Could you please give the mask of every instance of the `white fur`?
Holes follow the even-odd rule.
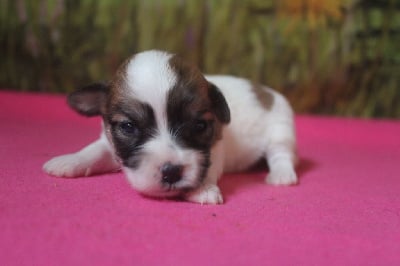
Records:
[[[244,170],[262,158],[266,159],[271,169],[266,181],[272,185],[289,185],[297,183],[297,178],[294,168],[296,158],[295,151],[295,136],[292,111],[286,99],[278,93],[266,87],[263,88],[273,95],[273,103],[269,110],[265,109],[257,99],[248,80],[227,76],[206,76],[206,79],[215,84],[221,91],[227,100],[231,113],[231,123],[223,129],[223,139],[215,144],[211,151],[211,164],[204,182],[195,190],[186,195],[186,200],[206,204],[221,204],[223,200],[217,181],[223,172],[234,172]],[[178,188],[187,185],[193,185],[199,172],[200,154],[195,151],[178,147],[173,141],[167,128],[166,97],[168,92],[173,86],[177,79],[175,74],[168,64],[171,55],[163,52],[150,51],[136,55],[127,65],[127,80],[130,87],[132,96],[150,104],[154,110],[159,131],[157,136],[146,143],[143,148],[144,153],[140,167],[136,171],[123,167],[124,172],[132,186],[145,194],[161,196],[171,196],[173,192],[165,191],[160,186],[160,169],[165,162],[183,165],[183,179],[174,185]],[[91,144],[77,153],[56,157],[45,164],[43,170],[52,175],[72,177],[112,171],[121,167],[120,163],[114,158],[113,146],[103,133],[99,140]]]
[[[154,110],[157,123],[165,133],[167,131],[166,118],[166,100],[167,94],[171,88],[172,85],[176,83],[176,76],[170,67],[168,63],[172,55],[159,51],[151,51],[149,52],[139,53],[131,59],[127,66],[127,83],[130,87],[132,95],[151,105]]]

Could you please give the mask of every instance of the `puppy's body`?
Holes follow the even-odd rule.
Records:
[[[231,121],[224,132],[223,144],[225,157],[224,162],[224,172],[235,172],[244,170],[256,163],[261,158],[265,158],[275,145],[286,147],[291,156],[291,160],[294,161],[295,135],[294,130],[292,110],[284,97],[278,93],[264,86],[254,85],[245,79],[228,76],[207,76],[205,77],[219,88],[227,100],[231,113]],[[271,180],[272,183],[279,184],[278,180]]]
[[[103,115],[104,127],[100,139],[76,153],[53,158],[44,165],[44,170],[51,175],[74,177],[118,170],[122,169],[133,187],[142,193],[147,195],[164,197],[182,195],[189,201],[213,204],[222,203],[222,196],[216,182],[223,172],[243,171],[263,158],[267,160],[270,170],[267,182],[276,185],[289,185],[298,182],[294,169],[295,155],[295,137],[292,110],[284,97],[269,88],[251,83],[244,79],[227,76],[203,76],[196,68],[189,65],[174,55],[157,51],[148,51],[134,56],[120,68],[112,81],[107,85],[96,84],[70,96],[70,105],[79,112],[86,115]]]

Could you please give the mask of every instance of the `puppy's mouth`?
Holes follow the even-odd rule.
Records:
[[[176,183],[172,183],[166,182],[163,179],[160,183],[159,186],[154,189],[155,190],[141,191],[142,195],[143,194],[154,197],[179,197],[184,195],[191,191],[196,189],[200,184],[200,182],[190,182],[184,177],[182,177],[182,179]]]
[[[123,167],[124,172],[128,180],[137,191],[143,195],[151,197],[162,198],[166,198],[181,197],[200,186],[202,178],[198,177],[189,171],[186,171],[182,169],[175,168],[175,166],[161,167],[161,171],[155,171],[158,173],[151,175],[145,174],[127,167]]]

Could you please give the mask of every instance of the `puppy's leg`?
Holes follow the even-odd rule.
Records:
[[[43,170],[50,175],[62,177],[69,177],[88,176],[90,175],[120,170],[120,164],[115,160],[109,143],[103,134],[98,140],[90,144],[78,152],[55,157],[47,162],[43,166]]]
[[[290,144],[282,143],[277,143],[270,146],[267,152],[267,159],[270,171],[266,179],[266,182],[273,185],[293,185],[297,183],[297,176],[295,170],[295,166],[296,156],[294,151]]]
[[[269,142],[265,152],[268,165],[270,171],[266,179],[266,182],[273,185],[293,185],[298,182],[295,167],[297,159],[295,144],[295,136],[293,123],[288,121],[282,121],[271,126],[268,133],[269,137]]]
[[[204,180],[202,185],[193,191],[189,192],[185,197],[187,201],[203,204],[223,204],[223,198],[220,190],[217,184],[217,182],[222,173],[223,169],[223,157],[222,142],[220,141],[213,149],[211,152],[211,161],[212,163],[208,171],[207,177]]]

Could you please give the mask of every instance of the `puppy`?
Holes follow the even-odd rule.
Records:
[[[223,200],[217,181],[223,172],[234,172],[244,170],[255,164],[261,159],[265,159],[270,167],[266,182],[275,185],[290,185],[298,183],[295,171],[295,135],[292,109],[283,96],[267,87],[251,83],[247,80],[230,76],[203,76],[199,69],[187,63],[177,56],[165,52],[152,50],[136,54],[123,63],[109,83],[96,83],[72,93],[68,99],[69,106],[81,114],[87,116],[101,115],[103,119],[103,129],[99,139],[76,153],[55,157],[43,165],[44,171],[51,175],[65,177],[77,177],[115,171],[122,169],[131,185],[142,194],[157,197],[172,197],[181,196],[189,201],[204,204],[222,204]]]

